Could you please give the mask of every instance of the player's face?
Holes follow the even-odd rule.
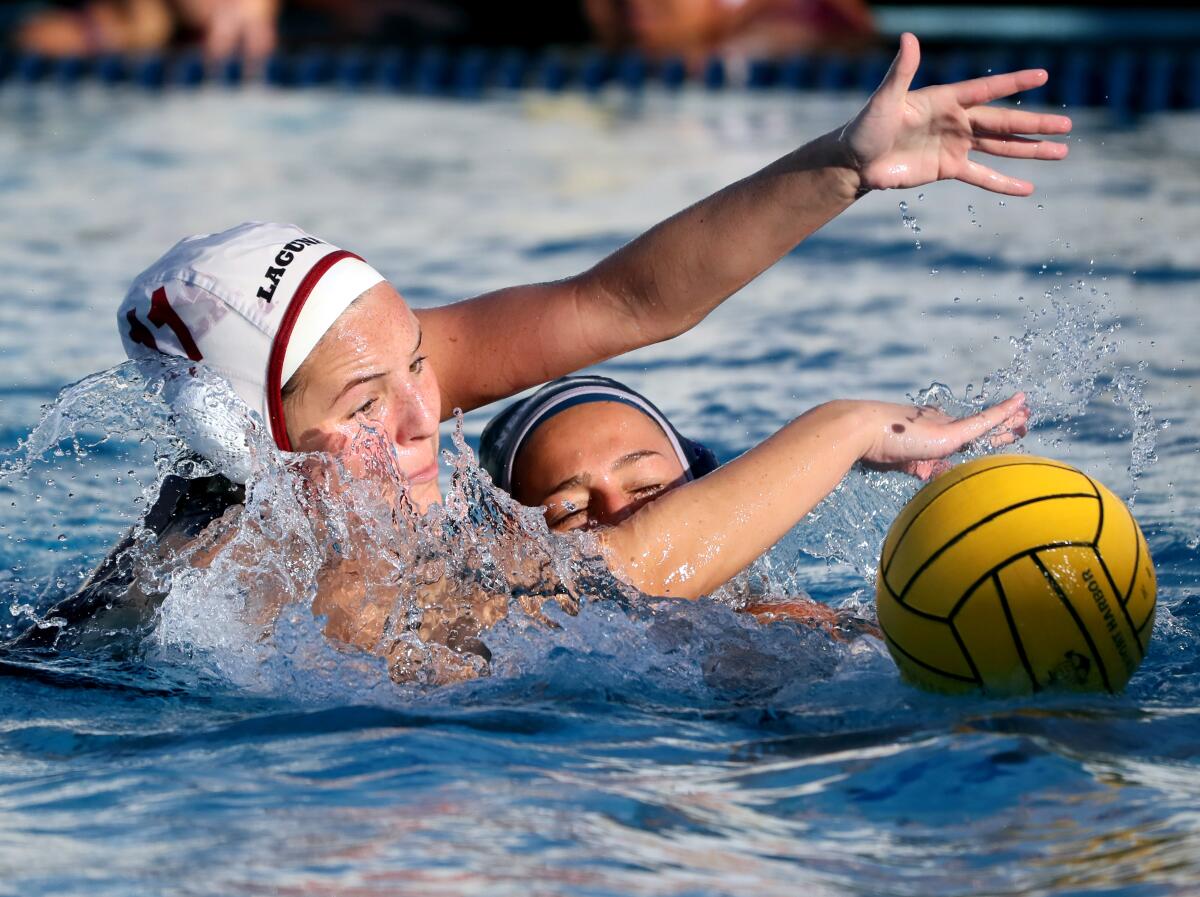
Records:
[[[521,450],[513,470],[513,497],[527,506],[544,506],[547,524],[556,532],[618,523],[646,503],[686,481],[684,469],[665,433],[654,421],[634,408],[616,402],[598,402],[580,405],[561,412],[537,428]]]
[[[353,475],[362,476],[370,468],[381,441],[389,445],[393,462],[408,481],[410,498],[421,511],[440,500],[438,485],[438,426],[440,419],[440,395],[436,376],[422,354],[420,324],[392,285],[382,282],[359,297],[327,332],[293,378],[295,386],[285,400],[285,414],[290,442],[295,451],[320,451],[338,454]]]

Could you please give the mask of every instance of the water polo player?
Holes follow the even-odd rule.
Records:
[[[1001,194],[1028,195],[1033,186],[967,158],[974,151],[1015,158],[1062,159],[1065,145],[1017,135],[1065,134],[1071,122],[1062,116],[988,107],[986,102],[1045,84],[1046,72],[1033,70],[908,91],[920,57],[915,37],[904,35],[900,52],[880,87],[852,121],[659,224],[585,272],[562,281],[508,288],[453,305],[412,312],[395,290],[356,256],[288,226],[250,225],[183,241],[138,278],[121,308],[118,324],[130,355],[158,352],[190,359],[228,378],[280,451],[335,451],[354,473],[356,434],[367,426],[387,436],[418,509],[438,499],[436,471],[437,422],[455,408],[471,409],[618,354],[682,333],[865,192],[954,178]],[[731,568],[732,550],[685,584],[660,566],[672,519],[690,517],[694,536],[724,508],[740,508],[740,515],[772,509],[794,522],[796,503],[779,506],[762,483],[735,485],[751,453],[711,477],[674,492],[608,532],[609,557],[624,578],[652,592],[681,594],[710,589]],[[177,534],[181,539],[242,498],[240,480],[254,471],[238,453],[238,434],[212,433],[201,408],[199,425],[189,427],[193,448],[215,462],[224,476],[165,495],[152,514],[155,534],[169,543],[182,520],[198,521]],[[886,441],[882,454],[899,461],[975,432],[981,421],[960,425],[942,421],[937,433],[912,425],[906,438]],[[110,557],[93,583],[128,580],[118,560]],[[776,437],[754,451],[773,464],[788,439]],[[803,465],[826,448],[798,439],[802,451],[786,463]],[[1000,406],[984,422],[992,425],[1013,416],[1015,406]],[[706,538],[721,539],[725,527],[717,524]],[[693,490],[703,482],[705,499]]]
[[[496,484],[524,505],[543,508],[548,527],[557,532],[619,525],[649,503],[719,468],[712,451],[681,434],[651,401],[623,383],[598,375],[563,377],[503,410],[484,429],[480,442],[480,462]],[[851,445],[865,445],[879,438],[880,412],[896,419],[896,407],[867,402],[842,401],[831,406],[840,410],[832,415],[813,414],[853,437]],[[748,592],[738,596],[742,608],[753,614],[798,617],[822,624],[835,624],[839,621],[824,605],[798,600],[764,603]],[[816,481],[835,485],[841,479],[840,468],[859,459],[837,446],[806,462]],[[934,471],[937,462],[930,457],[899,464],[882,447],[865,449],[860,459],[892,465],[925,479]],[[1023,433],[1027,415],[1018,398],[995,441],[1002,444]],[[770,546],[759,537],[753,537],[747,559]],[[886,428],[898,437],[912,424],[893,421]],[[787,520],[807,512],[802,501],[784,515]],[[931,445],[914,454],[945,455],[946,449]],[[905,417],[937,415],[932,409],[911,409]],[[813,506],[826,496],[818,489],[808,492]],[[774,477],[781,473],[764,467],[755,473]],[[838,417],[859,422],[844,428]],[[819,440],[820,423],[809,427]],[[835,466],[829,472],[822,470],[826,462]]]
[[[647,503],[716,469],[720,464],[710,449],[683,435],[651,401],[622,382],[598,375],[578,375],[561,378],[505,409],[488,423],[481,437],[479,459],[496,484],[524,505],[543,508],[547,525],[556,532],[617,525]],[[768,598],[755,590],[755,582],[739,581],[729,595],[736,608],[762,618],[795,618],[840,633],[874,630],[855,617],[841,615],[819,602],[793,596]]]

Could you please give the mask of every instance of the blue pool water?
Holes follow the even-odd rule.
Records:
[[[1200,118],[1178,116],[1115,132],[1101,119],[1080,119],[1068,163],[1015,170],[1038,180],[1036,198],[1004,201],[954,184],[868,197],[686,336],[603,366],[652,396],[686,431],[730,458],[813,404],[841,395],[901,400],[931,386],[950,408],[1025,388],[1036,414],[1028,449],[1080,464],[1133,503],[1158,567],[1161,603],[1148,658],[1121,697],[939,698],[903,685],[881,644],[869,637],[843,643],[786,623],[759,625],[722,606],[595,600],[551,630],[513,617],[485,637],[494,659],[491,677],[441,688],[393,685],[380,665],[333,651],[300,615],[259,644],[228,623],[226,591],[180,582],[143,650],[130,659],[76,655],[0,666],[0,889],[2,894],[735,895],[1185,895],[1200,887],[1200,478],[1197,230],[1200,224]],[[37,624],[135,518],[155,480],[156,429],[135,374],[122,368],[55,397],[64,386],[122,361],[112,313],[129,279],[177,237],[250,218],[292,220],[371,259],[415,305],[437,304],[506,284],[554,278],[580,270],[663,216],[846,119],[856,98],[770,96],[510,97],[473,105],[334,94],[202,91],[151,96],[81,91],[0,91],[0,495],[0,625],[6,635]],[[761,571],[774,587],[870,615],[873,565],[888,521],[917,484],[859,473],[774,551]],[[482,430],[487,410],[466,416],[468,442]]]

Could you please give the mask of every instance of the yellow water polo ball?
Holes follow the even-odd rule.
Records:
[[[1001,454],[961,464],[924,486],[894,521],[885,540],[877,582],[877,616],[889,650],[907,681],[942,693],[981,689],[993,694],[1024,694],[1050,688],[1116,692],[1122,689],[1143,659],[1152,630],[1156,601],[1156,577],[1145,538],[1125,503],[1086,474],[1064,463],[1040,457]]]

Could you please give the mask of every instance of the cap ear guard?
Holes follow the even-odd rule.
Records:
[[[264,424],[253,416],[244,402],[229,383],[202,364],[188,369],[170,372],[165,376],[162,395],[170,410],[178,433],[190,449],[211,463],[218,473],[237,484],[245,484],[255,469],[261,465],[261,453],[270,442]]]
[[[720,463],[714,452],[701,443],[679,436],[680,442],[688,461],[688,469],[693,480],[697,479],[710,473],[720,467]]]
[[[511,493],[512,485],[507,476],[506,454],[514,436],[513,432],[520,422],[519,416],[527,405],[528,400],[521,400],[510,405],[490,420],[481,434],[478,456],[479,466],[489,474],[494,484],[499,488]]]

